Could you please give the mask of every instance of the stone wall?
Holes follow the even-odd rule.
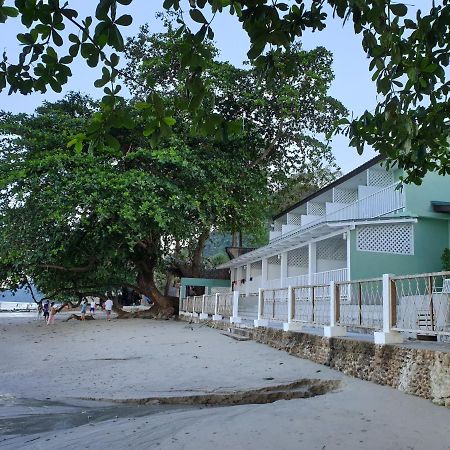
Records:
[[[295,356],[308,359],[340,371],[347,375],[383,385],[388,385],[406,393],[429,399],[438,405],[442,405],[450,408],[450,354],[444,352],[427,349],[413,348],[402,345],[377,345],[371,342],[345,338],[330,338],[299,332],[287,332],[263,327],[254,329],[245,329],[245,334],[255,341],[269,345],[274,348],[286,351]],[[229,329],[230,325],[224,323],[208,321],[209,326],[222,329]]]

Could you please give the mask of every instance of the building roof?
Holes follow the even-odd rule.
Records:
[[[335,187],[353,177],[364,171],[384,159],[384,156],[378,155],[350,172],[306,197],[304,198],[287,209],[272,217],[274,221],[287,213],[288,213],[318,196],[324,192]]]

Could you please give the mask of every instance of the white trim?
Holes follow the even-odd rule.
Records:
[[[393,217],[392,219],[372,220],[357,221],[347,222],[343,222],[329,223],[328,226],[332,228],[340,226],[351,225],[353,230],[356,226],[365,225],[391,224],[394,223],[417,223],[419,219],[415,218],[397,218]]]
[[[311,243],[318,242],[341,234],[353,228],[351,224],[346,224],[346,226],[342,226],[342,229],[337,231],[330,231],[328,233],[318,237],[311,238],[307,241],[300,243],[293,243],[290,245],[286,245],[281,248],[276,248],[271,251],[271,243],[264,247],[261,247],[251,252],[247,253],[224,264],[217,267],[220,268],[233,268],[241,266],[244,264],[256,262],[260,260],[269,258],[291,250],[307,246]],[[322,224],[328,228],[330,224]],[[285,244],[289,243],[288,239]]]

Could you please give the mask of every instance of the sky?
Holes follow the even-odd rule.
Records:
[[[344,26],[339,19],[333,20],[329,18],[326,30],[317,33],[307,32],[302,39],[303,47],[308,50],[318,46],[323,46],[332,52],[334,56],[333,68],[335,75],[335,79],[331,86],[330,95],[341,101],[355,117],[367,110],[373,110],[377,102],[375,85],[368,70],[369,61],[362,50],[360,36],[355,36],[350,22]],[[26,96],[15,94],[8,96],[6,91],[0,92],[0,109],[16,113],[23,112],[30,113],[45,100],[53,101],[62,98],[68,91],[79,90],[95,97],[102,97],[102,90],[94,88],[93,83],[99,76],[101,68],[88,68],[82,59],[77,59],[71,67],[73,75],[60,95],[50,91],[45,94],[36,93]],[[220,51],[219,59],[230,62],[239,67],[245,59],[250,44],[236,17],[228,14],[217,14],[213,24],[216,44]],[[134,0],[126,9],[122,7],[123,12],[133,15],[133,25],[122,28],[124,36],[132,36],[136,34],[140,26],[148,21],[151,31],[157,32],[164,30],[161,21],[155,18],[156,12],[162,10],[163,0]],[[349,147],[346,136],[336,136],[332,142],[333,153],[344,174],[373,157],[375,153],[369,148],[360,157],[354,148]],[[6,51],[12,62],[19,48],[15,36],[18,32],[24,32],[23,27],[17,18],[0,25],[0,52]],[[68,2],[80,12],[80,18],[94,14],[97,1],[79,0]]]

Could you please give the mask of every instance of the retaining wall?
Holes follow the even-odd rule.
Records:
[[[274,348],[286,351],[295,356],[308,359],[340,371],[347,375],[376,383],[393,387],[403,392],[428,399],[437,404],[450,408],[450,354],[442,351],[418,348],[412,348],[402,345],[377,345],[371,342],[345,338],[330,338],[299,332],[288,332],[263,327],[254,329],[245,329],[245,334],[255,341],[269,345]],[[204,321],[204,323],[214,328],[229,329],[231,325],[221,322]]]

